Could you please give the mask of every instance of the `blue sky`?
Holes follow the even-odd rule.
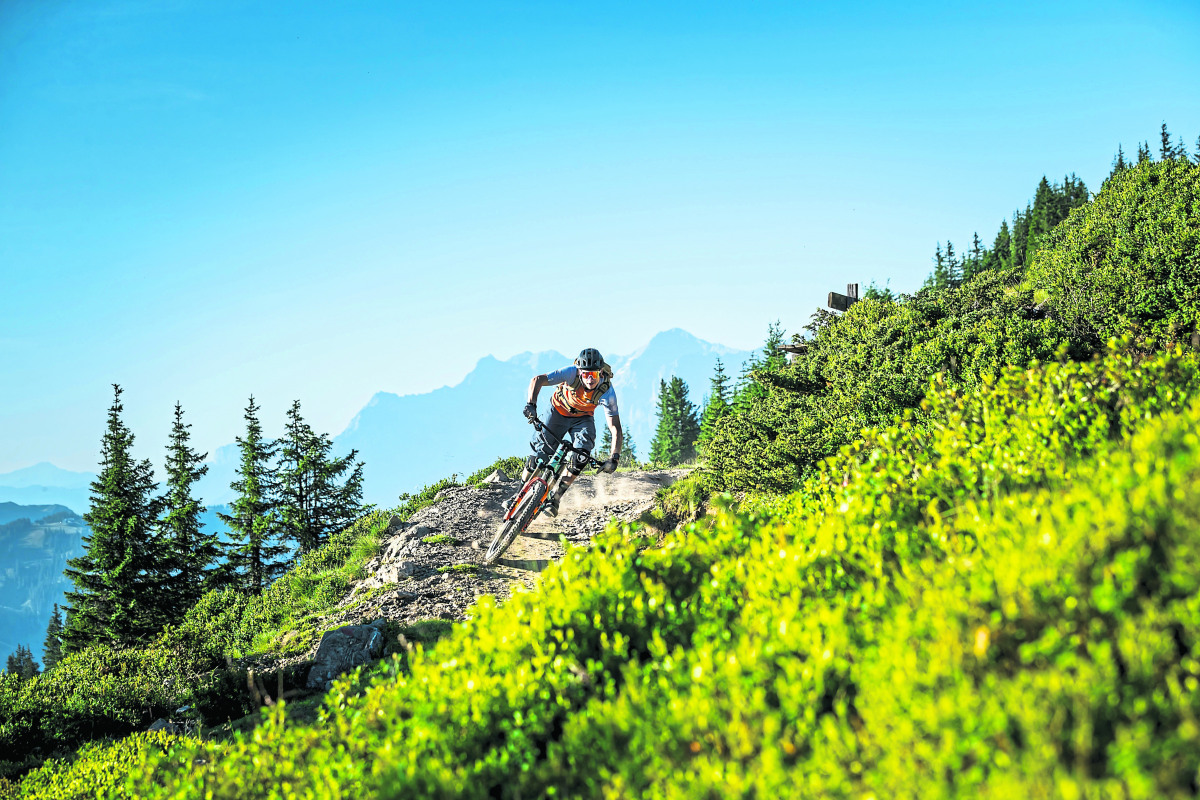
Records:
[[[938,3],[267,3],[10,0],[0,5],[0,341],[0,473],[47,459],[67,469],[94,470],[111,383],[120,382],[142,455],[158,461],[176,399],[182,402],[202,450],[233,441],[248,394],[259,397],[269,434],[296,397],[317,429],[337,434],[375,391],[420,392],[460,380],[479,357],[535,350],[630,352],[661,330],[681,326],[702,338],[745,349],[759,344],[771,320],[797,331],[828,292],[854,279],[914,290],[928,272],[934,245],[949,238],[961,248],[977,230],[989,243],[1000,221],[1029,199],[1039,178],[1075,173],[1096,190],[1121,143],[1129,153],[1166,123],[1194,151],[1200,128],[1200,9],[1192,2]]]

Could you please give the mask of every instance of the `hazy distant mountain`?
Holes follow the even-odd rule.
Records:
[[[40,664],[42,653],[42,644],[54,603],[63,604],[64,593],[71,585],[62,574],[68,559],[82,554],[82,537],[87,531],[81,519],[60,506],[19,506],[9,503],[0,503],[0,515],[8,519],[0,528],[0,655],[9,656],[20,643],[28,646]]]
[[[531,376],[570,364],[573,358],[554,352],[524,353],[502,362],[491,356],[483,357],[461,383],[422,394],[401,396],[383,392],[376,394],[335,441],[336,451],[344,453],[356,448],[365,463],[365,493],[367,501],[391,506],[400,492],[410,492],[455,472],[462,476],[502,456],[527,454],[531,429],[520,414]],[[676,329],[656,335],[648,344],[628,356],[606,356],[616,373],[614,378],[623,424],[631,431],[639,453],[646,456],[652,436],[659,380],[677,374],[689,384],[692,401],[699,405],[707,389],[718,355],[735,375],[749,353],[705,342],[682,330]],[[545,389],[538,402],[543,411],[550,397]]]
[[[89,484],[94,478],[93,474],[64,470],[45,461],[35,465],[0,475],[0,502],[9,502],[24,505],[62,505],[78,513],[86,512],[89,502]]]

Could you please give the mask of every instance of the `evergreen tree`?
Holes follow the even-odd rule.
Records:
[[[879,287],[876,282],[872,281],[863,294],[864,299],[873,299],[891,301],[895,301],[895,294],[890,288],[890,278],[885,283],[885,287]]]
[[[1196,162],[1200,164],[1200,136],[1198,136],[1196,143],[1196,151],[1193,157]]]
[[[278,498],[278,512],[284,538],[296,544],[299,553],[304,553],[326,544],[330,535],[348,526],[362,514],[362,463],[353,464],[357,451],[340,458],[331,457],[332,441],[326,434],[317,435],[301,416],[298,399],[288,411],[284,437],[279,441]]]
[[[162,537],[169,550],[169,574],[164,576],[169,606],[169,619],[177,623],[206,591],[216,587],[219,573],[216,566],[220,553],[218,536],[204,532],[200,516],[204,506],[192,494],[194,484],[208,472],[208,466],[201,464],[208,454],[198,454],[190,447],[190,424],[184,424],[182,406],[176,402],[174,420],[167,447],[166,468],[166,493],[162,500],[164,513],[159,523]]]
[[[1151,153],[1148,142],[1143,142],[1138,145],[1137,163],[1140,164],[1151,160]]]
[[[23,681],[38,675],[40,671],[29,648],[23,645],[18,645],[17,651],[7,657],[6,671],[17,676]]]
[[[972,245],[969,256],[966,257],[963,262],[962,277],[965,280],[972,278],[983,269],[984,257],[985,253],[981,240],[977,231],[973,233]]]
[[[701,450],[712,437],[717,423],[731,412],[728,390],[728,377],[725,372],[723,363],[717,358],[713,376],[710,385],[710,391],[705,402],[700,422],[700,432],[698,438],[698,444]]]
[[[1011,234],[1007,220],[1002,220],[1000,228],[994,240],[992,248],[985,254],[984,263],[986,269],[1006,270],[1011,263],[1012,241]]]
[[[45,671],[49,671],[62,659],[62,644],[61,640],[63,629],[63,618],[59,606],[55,604],[48,625],[43,645],[43,666]]]
[[[244,415],[247,425],[246,437],[236,439],[241,456],[236,480],[229,485],[238,495],[231,505],[232,514],[219,514],[220,518],[229,526],[234,541],[228,562],[236,583],[246,593],[259,593],[286,569],[283,559],[289,549],[279,542],[277,531],[277,513],[274,499],[275,477],[271,464],[276,448],[274,443],[264,439],[257,413],[260,409],[251,396]]]
[[[936,245],[935,254],[933,258],[934,264],[934,269],[924,284],[924,288],[943,289],[950,285],[950,275],[940,241]]]
[[[1161,124],[1160,135],[1160,160],[1167,160],[1175,157],[1175,150],[1171,143],[1170,135],[1167,128],[1165,121]]]
[[[650,462],[660,466],[674,466],[695,457],[695,447],[699,434],[699,423],[696,407],[689,401],[686,383],[677,376],[672,376],[670,383],[660,380],[658,419],[655,436],[651,443]]]
[[[156,486],[150,461],[135,462],[132,455],[133,434],[122,422],[121,388],[114,384],[114,401],[108,412],[108,425],[102,441],[101,471],[91,486],[91,507],[84,517],[91,534],[84,537],[85,554],[69,561],[65,574],[75,585],[66,595],[69,605],[62,640],[64,653],[74,652],[92,643],[129,644],[147,639],[166,622],[160,578],[166,553],[155,527],[160,504],[154,493]]]
[[[622,448],[618,462],[619,467],[637,467],[636,448],[631,432],[627,429],[622,429],[622,435],[623,441]],[[611,430],[605,424],[602,436],[602,440],[595,457],[599,460],[606,460],[611,453],[612,441]]]

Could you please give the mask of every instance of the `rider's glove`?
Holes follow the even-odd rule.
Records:
[[[605,473],[612,473],[616,471],[619,462],[620,454],[618,453],[614,453],[603,463],[602,468]]]
[[[535,403],[530,402],[525,405],[523,412],[525,417],[532,422],[537,418],[537,409]]]

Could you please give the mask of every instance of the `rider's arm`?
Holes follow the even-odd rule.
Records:
[[[549,380],[547,374],[539,374],[534,377],[529,384],[528,398],[526,402],[536,404],[539,392],[541,388],[549,384]]]
[[[612,444],[611,453],[618,454],[622,453],[623,437],[623,431],[619,417],[614,416],[607,419],[608,426],[612,436]]]

